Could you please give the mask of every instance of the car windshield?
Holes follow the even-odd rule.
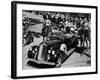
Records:
[[[63,32],[54,32],[56,33],[52,33],[51,38],[55,39],[62,40],[64,39],[65,35]]]

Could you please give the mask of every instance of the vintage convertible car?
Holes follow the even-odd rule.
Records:
[[[33,63],[40,65],[47,65],[55,67],[60,67],[64,62],[65,61],[67,60],[70,55],[74,52],[77,46],[78,42],[78,38],[74,35],[70,37],[69,37],[62,33],[53,33],[51,37],[50,35],[49,38],[46,42],[39,43],[41,44],[38,46],[37,45],[31,46],[28,52],[28,55],[29,61],[26,63],[30,65],[31,64],[35,64]]]

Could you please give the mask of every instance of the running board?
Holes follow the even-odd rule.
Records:
[[[67,52],[68,57],[70,54],[72,54],[72,52],[76,49],[74,48],[73,48],[71,49]]]

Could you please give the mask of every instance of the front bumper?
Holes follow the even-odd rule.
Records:
[[[29,65],[33,66],[37,66],[37,65],[41,67],[47,67],[45,66],[51,67],[55,67],[56,64],[53,62],[44,61],[40,61],[33,59],[29,59],[27,63]]]

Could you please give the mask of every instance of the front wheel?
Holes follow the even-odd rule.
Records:
[[[59,55],[56,62],[56,66],[57,68],[61,67],[62,61],[61,57],[62,58],[61,54],[60,57]]]

